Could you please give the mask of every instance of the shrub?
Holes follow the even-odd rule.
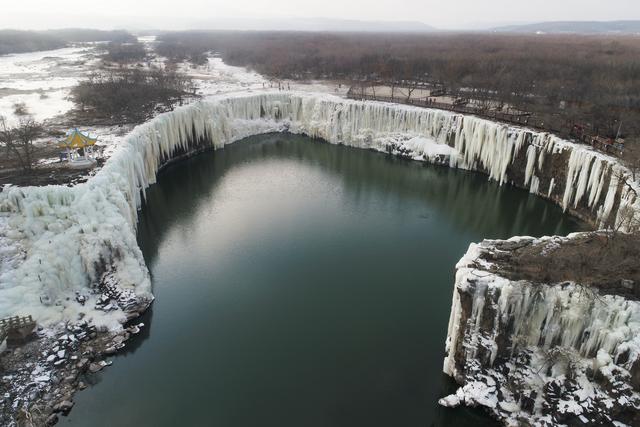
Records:
[[[72,94],[75,102],[84,110],[90,109],[95,117],[117,118],[126,121],[137,121],[144,120],[152,115],[155,109],[172,109],[176,103],[181,103],[186,96],[195,95],[195,87],[191,79],[186,75],[166,69],[155,68],[148,71],[137,69],[121,69],[95,73],[73,89]]]
[[[107,52],[104,57],[105,60],[124,64],[144,61],[147,55],[144,45],[136,41],[131,43],[127,42],[126,43],[118,42],[110,42],[107,47]]]

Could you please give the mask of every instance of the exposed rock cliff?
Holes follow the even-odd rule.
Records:
[[[446,348],[444,371],[463,385],[456,394],[440,400],[447,407],[462,404],[484,407],[509,425],[579,426],[586,425],[640,425],[640,274],[636,261],[638,242],[630,236],[617,236],[614,241],[606,233],[579,233],[564,237],[547,237],[539,239],[518,237],[505,241],[486,241],[473,245],[458,264]],[[555,269],[550,272],[545,271],[545,260]]]

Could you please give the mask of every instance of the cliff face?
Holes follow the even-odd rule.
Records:
[[[386,152],[404,157],[482,172],[500,184],[510,183],[553,201],[597,227],[614,226],[624,231],[637,228],[640,204],[638,185],[630,180],[628,171],[608,156],[543,133],[443,111],[372,102],[349,101],[331,96],[280,92],[227,97],[190,105],[160,116],[136,128],[96,175],[77,187],[4,188],[0,195],[0,245],[4,259],[0,279],[0,317],[24,313],[32,314],[42,325],[82,317],[92,323],[115,328],[127,318],[126,307],[144,305],[153,298],[148,272],[135,238],[137,214],[146,190],[164,164],[203,149],[217,149],[251,135],[269,132],[301,133],[333,143]],[[581,361],[597,360],[598,370],[584,368],[575,381],[586,391],[596,375],[616,393],[621,389],[617,383],[635,384],[623,378],[637,378],[636,342],[637,303],[609,294],[606,306],[598,306],[599,296],[580,310],[575,309],[578,285],[534,284],[493,275],[496,280],[482,279],[491,263],[475,260],[478,251],[489,251],[496,242],[473,246],[459,266],[444,370],[463,384],[476,384],[473,373],[499,366],[529,366],[519,376],[538,376],[544,351],[574,351]],[[496,392],[501,412],[517,413],[516,408],[541,408],[540,389],[524,402],[520,393],[504,400],[504,391]],[[575,371],[552,369],[547,383],[558,396],[558,386]],[[637,402],[626,392],[618,401],[600,399],[603,405],[627,408]],[[598,325],[613,321],[615,328],[597,340]],[[494,401],[458,399],[495,408]],[[576,325],[568,337],[563,332],[569,321]],[[495,375],[493,380],[504,384],[504,378]],[[479,267],[470,268],[468,262],[479,262]],[[606,354],[618,365],[611,367]],[[534,315],[537,323],[527,323]],[[516,345],[522,337],[526,345]]]
[[[590,285],[583,285],[572,280],[543,283],[528,272],[521,273],[511,268],[510,263],[521,255],[535,263],[536,258],[562,257],[573,251],[565,251],[565,247],[605,247],[612,244],[604,234],[579,233],[566,237],[547,237],[539,239],[518,237],[503,241],[487,241],[472,245],[463,259],[458,263],[443,371],[454,377],[462,386],[457,393],[440,400],[444,406],[481,405],[510,425],[612,425],[617,421],[631,426],[640,424],[640,302],[632,296],[640,294],[640,284],[636,267],[620,270],[617,279],[621,288],[628,291],[626,297],[617,295],[616,279],[607,284],[609,291]],[[567,262],[569,268],[553,277],[583,278],[585,282],[597,281],[596,268],[578,273],[572,268],[580,263],[570,257]],[[637,243],[630,240],[621,244],[634,248]]]

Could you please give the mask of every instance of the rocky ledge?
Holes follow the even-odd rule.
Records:
[[[566,237],[516,237],[505,241],[488,240],[472,245],[458,265],[443,370],[461,385],[457,392],[440,400],[440,404],[451,407],[462,405],[483,407],[506,425],[537,426],[640,425],[640,273],[636,258],[640,243],[636,236],[600,232],[572,234]]]
[[[140,332],[145,324],[133,321],[148,308],[151,300],[139,296],[115,283],[111,274],[105,273],[97,287],[75,295],[76,302],[82,306],[93,305],[86,309],[107,312],[120,312],[130,321],[119,329],[97,328],[87,321],[81,312],[76,320],[38,328],[25,343],[7,348],[3,343],[0,354],[0,426],[49,426],[57,423],[59,414],[67,415],[74,405],[73,396],[76,391],[81,390],[96,381],[95,374],[112,363],[106,359],[122,350],[130,338]]]

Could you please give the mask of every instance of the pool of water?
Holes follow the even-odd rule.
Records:
[[[302,136],[276,134],[260,136],[177,163],[161,173],[140,214],[138,239],[151,272],[156,301],[142,319],[147,325],[110,367],[88,379],[93,385],[75,396],[76,406],[61,425],[88,426],[395,426],[474,426],[495,425],[478,410],[440,408],[436,401],[456,388],[441,372],[455,266],[472,241],[521,235],[565,234],[585,227],[552,204],[522,191],[488,182],[484,175],[422,164],[373,152],[332,145]]]

